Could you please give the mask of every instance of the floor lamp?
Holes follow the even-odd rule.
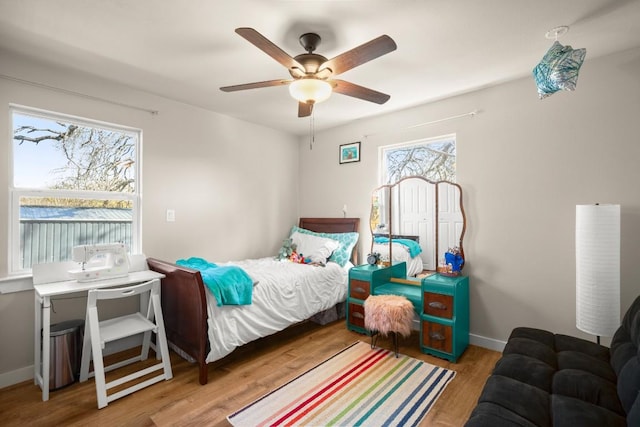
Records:
[[[600,336],[612,336],[620,324],[620,205],[608,205],[592,204],[592,205],[576,205],[576,325],[579,330],[597,336],[597,342],[600,343]]]

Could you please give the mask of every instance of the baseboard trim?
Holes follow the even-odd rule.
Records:
[[[502,341],[474,334],[470,334],[470,344],[500,352],[503,352],[504,348],[506,344],[506,341]]]
[[[29,380],[33,381],[34,373],[34,369],[33,364],[16,370],[0,374],[0,389]]]
[[[33,382],[34,374],[34,365],[24,367],[4,373],[0,373],[0,389],[14,385],[29,380]],[[131,336],[115,342],[108,343],[104,351],[104,356],[126,350],[141,345],[142,341],[142,336]]]

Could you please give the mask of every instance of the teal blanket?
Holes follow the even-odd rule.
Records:
[[[416,256],[422,252],[420,245],[416,241],[409,239],[393,239],[393,242],[400,244],[407,247],[412,258]],[[388,243],[390,238],[384,237],[378,237],[373,238],[375,243]]]
[[[216,298],[217,306],[228,305],[250,305],[252,301],[253,280],[242,268],[235,266],[218,266],[201,258],[192,257],[186,260],[183,259],[176,261],[177,265],[186,267],[200,271],[203,281]]]

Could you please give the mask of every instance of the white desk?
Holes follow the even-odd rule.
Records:
[[[35,316],[34,383],[42,388],[42,401],[49,400],[50,358],[50,307],[51,297],[80,292],[86,292],[92,289],[131,285],[152,280],[160,280],[165,275],[149,270],[129,272],[128,276],[97,281],[84,282],[70,281],[60,281],[48,283],[34,284],[35,296]]]

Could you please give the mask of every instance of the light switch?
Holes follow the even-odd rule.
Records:
[[[166,221],[169,222],[175,222],[175,210],[173,209],[167,209],[166,212]]]

